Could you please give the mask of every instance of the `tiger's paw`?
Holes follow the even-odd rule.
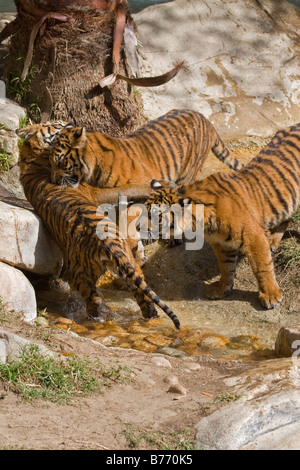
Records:
[[[260,292],[259,295],[259,300],[262,306],[267,309],[272,309],[278,307],[282,301],[282,297],[281,293],[279,289],[276,289],[275,292],[271,293],[264,293]]]
[[[206,286],[206,297],[213,300],[220,299],[221,299],[225,297],[231,293],[233,285],[225,285],[224,287],[224,283],[220,281],[216,281]]]
[[[148,319],[157,318],[158,316],[157,311],[153,303],[145,303],[142,305],[140,305],[141,311],[144,318]]]
[[[97,300],[99,301],[95,301],[87,306],[87,310],[88,318],[91,320],[100,322],[104,322],[113,318],[113,312],[107,307],[103,301]]]

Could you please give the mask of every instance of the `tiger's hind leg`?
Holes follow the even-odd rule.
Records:
[[[268,309],[276,308],[282,302],[282,295],[275,277],[273,261],[272,259],[269,242],[264,232],[264,231],[257,230],[247,234],[246,232],[244,235],[244,252],[248,259],[258,283],[259,291],[259,299],[262,306]]]
[[[230,249],[229,247],[225,247],[219,244],[212,243],[211,245],[213,249],[216,256],[221,275],[219,280],[208,285],[206,293],[207,297],[211,299],[221,299],[228,295],[231,291],[233,287],[239,250],[235,249]]]

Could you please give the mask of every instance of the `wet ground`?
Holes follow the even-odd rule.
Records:
[[[228,360],[240,358],[263,359],[273,357],[273,350],[277,333],[281,326],[297,322],[299,315],[296,308],[287,309],[284,303],[277,309],[266,311],[260,307],[258,300],[256,282],[246,260],[242,258],[239,263],[235,288],[231,295],[223,300],[213,301],[205,298],[205,284],[217,278],[218,274],[216,262],[209,246],[205,246],[199,253],[187,253],[183,247],[166,248],[157,242],[147,247],[148,261],[144,269],[145,275],[152,287],[178,316],[181,323],[181,330],[177,331],[168,317],[160,311],[159,318],[147,321],[142,318],[137,304],[119,278],[108,272],[102,279],[100,283],[106,304],[110,307],[115,316],[113,320],[102,323],[86,320],[85,308],[78,295],[65,291],[39,291],[40,308],[48,307],[46,311],[38,320],[42,323],[49,323],[57,328],[68,329],[78,334],[100,342],[104,345],[125,348],[131,348],[147,352],[159,352],[173,356],[195,356],[204,354]]]

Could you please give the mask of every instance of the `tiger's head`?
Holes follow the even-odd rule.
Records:
[[[33,124],[16,131],[17,135],[23,140],[21,147],[20,160],[35,161],[39,158],[43,159],[49,164],[49,153],[57,137],[64,129],[72,127],[72,124],[61,121],[54,121],[40,124]]]
[[[184,187],[176,186],[172,183],[161,183],[156,180],[152,180],[151,187],[153,191],[145,203],[148,214],[149,224],[149,229],[151,233],[151,238],[157,238],[169,240],[172,245],[175,239],[176,241],[182,239],[184,228],[184,211],[191,206],[191,201],[189,198],[185,198],[181,192],[184,191]]]
[[[187,196],[186,191],[185,185],[177,186],[173,183],[167,182],[160,182],[156,180],[151,180],[151,186],[152,192],[145,203],[148,211],[148,213],[152,205],[168,205],[169,207],[175,204],[179,204],[182,208],[191,203],[191,199]]]
[[[90,171],[89,166],[80,155],[79,149],[81,149],[85,146],[87,138],[85,128],[81,127],[75,127],[63,130],[55,141],[55,143],[50,153],[49,159],[51,167],[51,177],[52,183],[74,187],[77,187],[81,181],[89,181]]]
[[[153,191],[146,202],[146,206],[148,214],[148,224],[151,236],[147,238],[166,239],[169,246],[174,246],[180,244],[184,239],[185,243],[185,249],[190,250],[198,250],[202,248],[204,243],[205,219],[204,204],[196,201],[189,196],[194,193],[192,185],[184,185],[175,187],[167,183],[162,184],[156,180],[152,180],[151,185]],[[156,236],[152,237],[153,229],[153,222],[156,232]],[[201,186],[201,182],[195,182],[197,187]]]

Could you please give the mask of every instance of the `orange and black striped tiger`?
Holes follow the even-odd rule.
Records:
[[[212,150],[217,157],[227,165],[236,170],[241,168],[242,164],[232,156],[220,138],[214,127],[204,116],[197,112],[189,110],[173,110],[159,118],[152,121],[132,134],[121,138],[116,138],[109,135],[94,131],[87,131],[83,128],[73,128],[64,130],[56,139],[50,155],[50,162],[52,169],[51,177],[53,183],[75,186],[84,181],[95,187],[114,187],[127,184],[149,182],[154,178],[179,184],[188,183],[200,178],[200,174],[208,154]]]
[[[108,311],[96,287],[97,280],[103,274],[105,265],[112,263],[127,280],[145,318],[157,316],[154,304],[158,305],[172,320],[179,330],[180,326],[178,318],[169,308],[153,291],[146,283],[140,266],[135,260],[127,240],[120,238],[118,228],[113,222],[97,213],[98,204],[96,192],[100,191],[99,200],[103,201],[103,190],[94,188],[90,191],[87,185],[82,185],[78,188],[63,188],[51,183],[51,170],[49,164],[49,149],[53,142],[53,135],[61,131],[65,124],[55,122],[52,126],[48,124],[35,125],[22,129],[17,132],[19,136],[25,139],[20,154],[21,182],[28,200],[32,205],[51,235],[61,248],[64,258],[63,278],[69,281],[70,287],[78,291],[86,302],[88,316],[104,320]],[[96,235],[101,223],[107,231],[107,238],[101,239]]]
[[[275,277],[270,247],[277,247],[292,215],[295,213],[300,203],[300,123],[279,131],[270,142],[251,162],[238,172],[232,173],[216,173],[200,181],[170,189],[163,187],[160,183],[152,182],[152,186],[155,191],[147,202],[148,212],[153,204],[180,204],[187,211],[193,212],[193,224],[195,228],[195,204],[204,204],[204,237],[211,245],[216,255],[221,274],[220,280],[208,285],[208,297],[214,299],[222,298],[231,291],[234,281],[238,252],[244,253],[248,259],[258,282],[260,303],[266,308],[274,308],[282,301],[282,295]],[[184,224],[184,216],[179,224]]]

